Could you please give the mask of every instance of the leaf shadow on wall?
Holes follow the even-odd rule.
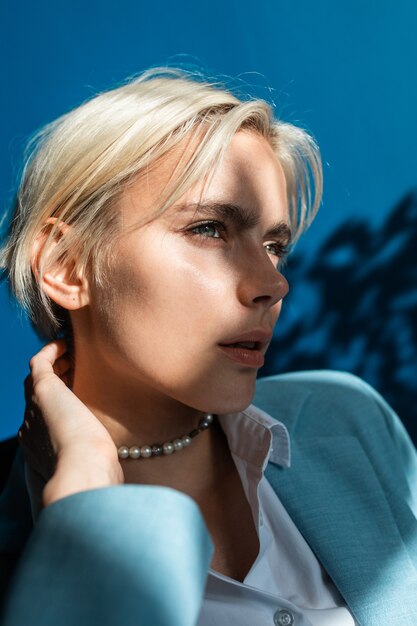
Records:
[[[415,443],[417,443],[417,191],[413,190],[395,207],[381,227],[375,228],[364,220],[350,220],[340,226],[320,248],[314,263],[309,265],[296,253],[291,257],[286,274],[292,289],[301,289],[312,294],[302,311],[294,311],[288,295],[269,350],[266,365],[258,372],[261,377],[283,372],[316,369],[332,369],[348,371],[359,376],[376,388],[398,413]]]

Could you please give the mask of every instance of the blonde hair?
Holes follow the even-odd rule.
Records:
[[[237,130],[248,129],[261,134],[269,140],[283,168],[286,177],[291,229],[295,241],[313,219],[322,198],[322,172],[319,151],[313,138],[303,129],[275,119],[270,104],[260,99],[241,99],[217,83],[205,81],[187,71],[170,68],[157,68],[148,70],[120,87],[100,94],[41,129],[29,143],[24,169],[8,236],[0,253],[0,266],[8,277],[10,289],[19,303],[28,313],[36,329],[47,338],[57,337],[60,330],[67,330],[69,316],[45,295],[40,286],[40,275],[56,263],[74,260],[78,272],[89,271],[93,279],[103,286],[107,285],[105,268],[111,264],[111,244],[118,232],[120,215],[115,209],[116,202],[126,185],[189,137],[198,137],[197,146],[189,159],[181,161],[152,218],[162,213],[196,183],[211,175]],[[55,238],[58,244],[41,261],[37,279],[31,269],[31,252],[35,238],[44,229],[47,218],[57,218],[48,235],[47,244]],[[72,226],[63,237],[56,238],[60,221]]]

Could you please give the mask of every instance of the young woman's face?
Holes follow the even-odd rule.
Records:
[[[111,276],[111,288],[104,292],[94,287],[89,310],[92,331],[91,340],[103,365],[114,369],[114,375],[169,397],[202,411],[224,413],[241,410],[250,404],[254,392],[257,370],[262,364],[262,354],[252,359],[240,361],[236,350],[224,350],[220,345],[234,342],[243,334],[259,331],[266,333],[260,353],[265,353],[289,285],[277,268],[289,239],[288,214],[284,173],[267,140],[254,133],[240,131],[236,134],[221,165],[204,194],[202,207],[196,212],[196,204],[201,201],[202,184],[193,188],[161,216],[150,223],[124,235],[117,242]],[[173,157],[125,192],[120,201],[123,228],[127,229],[158,204],[159,193],[168,180],[177,160]],[[241,211],[246,218],[239,217]]]

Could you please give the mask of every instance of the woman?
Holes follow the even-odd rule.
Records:
[[[417,462],[415,452],[396,415],[372,389],[354,377],[326,372],[301,373],[261,379],[254,385],[289,286],[280,270],[290,246],[314,217],[321,195],[321,164],[315,143],[305,131],[273,119],[269,105],[257,100],[242,101],[216,84],[203,83],[178,70],[151,70],[122,87],[102,94],[54,122],[41,133],[24,172],[11,229],[1,257],[14,294],[30,314],[36,328],[51,340],[30,362],[31,376],[26,380],[27,410],[19,435],[19,446],[0,501],[4,611],[2,625],[55,624],[250,625],[344,625],[417,624],[416,521]]]

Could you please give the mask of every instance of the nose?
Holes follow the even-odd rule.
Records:
[[[245,264],[240,277],[238,287],[238,295],[240,302],[246,306],[252,306],[262,303],[267,307],[271,307],[282,300],[288,293],[289,289],[289,285],[286,279],[273,263],[267,254],[263,253],[261,257],[256,259],[252,258],[250,263]]]

